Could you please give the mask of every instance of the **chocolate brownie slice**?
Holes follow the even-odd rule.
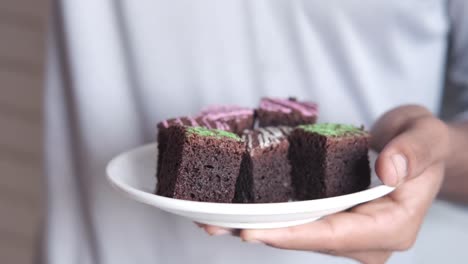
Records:
[[[178,125],[181,126],[198,126],[207,128],[212,129],[218,129],[228,131],[232,131],[231,126],[222,120],[211,120],[204,118],[200,116],[194,117],[186,116],[188,117],[181,117],[164,120],[157,125],[158,131],[157,139],[158,143],[158,158],[157,175],[159,174],[159,170],[162,158],[164,155],[167,144],[168,138],[168,134],[167,130],[169,127]]]
[[[168,142],[168,146],[162,158],[157,185],[157,194],[163,196],[181,199],[199,201],[229,203],[233,201],[236,183],[239,173],[242,156],[244,152],[244,142],[240,137],[233,133],[220,130],[198,127],[176,126],[170,126],[167,130]]]
[[[219,124],[226,124],[230,129],[224,129],[221,127],[214,127],[214,128],[231,131],[239,135],[242,135],[243,131],[247,129],[252,129],[254,124],[254,110],[249,108],[242,107],[236,106],[220,106],[214,105],[205,108],[201,112],[198,120],[205,123],[212,124],[218,123]]]
[[[368,156],[369,134],[362,129],[350,125],[332,124],[316,124],[312,125],[302,125],[298,127],[290,134],[289,139],[290,146],[289,151],[289,157],[291,164],[292,184],[296,200],[305,200],[337,196],[352,193],[366,189],[370,183],[370,172]]]
[[[289,145],[287,137],[293,128],[288,127],[266,127],[244,132],[243,138],[246,142],[246,152],[242,162],[240,175],[237,184],[234,202],[239,203],[258,203],[287,202],[291,197],[291,182],[290,167],[288,159],[288,149]]]
[[[295,126],[303,124],[312,124],[316,122],[318,114],[318,109],[317,104],[310,102],[304,102],[298,101],[294,98],[283,99],[275,98],[262,98],[258,109],[257,110],[257,118],[259,119],[259,127],[284,125],[285,126]]]

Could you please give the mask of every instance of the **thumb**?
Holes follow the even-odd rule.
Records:
[[[421,174],[428,167],[437,162],[444,161],[448,155],[449,149],[448,129],[447,125],[431,115],[412,119],[411,122],[405,124],[404,128],[400,130],[398,134],[385,144],[376,162],[376,172],[384,184],[391,186],[397,186],[407,179],[413,178]],[[372,137],[380,136],[377,134]]]

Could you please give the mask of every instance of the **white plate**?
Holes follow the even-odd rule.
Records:
[[[113,159],[107,166],[108,181],[120,192],[135,200],[174,214],[186,217],[196,222],[224,227],[245,229],[276,228],[302,224],[316,220],[327,215],[342,211],[359,204],[379,198],[391,192],[394,188],[383,185],[373,172],[371,188],[363,191],[341,196],[329,198],[305,201],[263,204],[234,204],[202,202],[182,200],[164,197],[153,194],[155,189],[156,181],[155,177],[157,150],[156,144],[149,144],[123,153]],[[371,165],[373,169],[373,161],[374,153],[371,157]]]

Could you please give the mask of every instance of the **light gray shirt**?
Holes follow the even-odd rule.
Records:
[[[436,114],[440,113],[443,91],[448,104],[444,115],[451,117],[467,109],[468,65],[468,5],[466,1],[430,0],[288,0],[200,0],[141,0],[62,1],[57,6],[53,21],[54,29],[50,37],[46,99],[46,163],[47,210],[44,235],[44,257],[47,263],[258,263],[342,263],[351,261],[308,252],[287,251],[243,243],[232,237],[209,237],[189,221],[129,200],[113,191],[105,179],[104,165],[119,152],[155,139],[155,124],[164,118],[192,114],[207,104],[236,104],[254,107],[261,96],[296,97],[318,102],[320,106],[320,122],[328,121],[370,125],[384,112],[399,105],[409,103],[424,105]],[[395,263],[440,263],[449,259],[467,258],[467,251],[462,249],[468,242],[467,213],[450,205],[437,203],[429,215],[414,250],[391,257]]]

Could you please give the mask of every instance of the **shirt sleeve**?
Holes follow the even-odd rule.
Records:
[[[463,120],[468,122],[468,1],[464,0],[448,0],[447,10],[450,21],[450,29],[448,37],[448,47],[444,96],[442,104],[441,117],[446,120]]]

